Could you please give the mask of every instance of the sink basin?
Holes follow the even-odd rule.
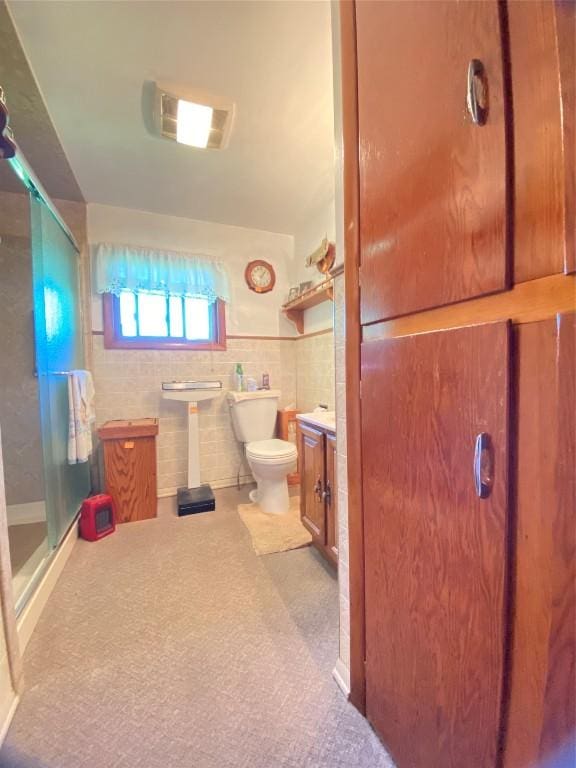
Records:
[[[199,402],[212,399],[218,397],[221,393],[215,390],[190,390],[168,391],[162,390],[162,397],[166,399],[188,402]]]
[[[221,382],[173,381],[175,382],[162,382],[162,396],[164,399],[188,402],[200,402],[212,399],[221,395],[222,391],[222,387]]]
[[[296,418],[300,421],[335,432],[336,428],[336,424],[335,411],[317,411],[303,414],[297,414]]]

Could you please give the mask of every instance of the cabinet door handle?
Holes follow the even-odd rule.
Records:
[[[473,59],[469,61],[467,77],[467,108],[474,124],[482,127],[487,122],[488,112],[488,86],[485,69],[483,63],[477,59]]]
[[[332,503],[331,502],[331,490],[330,485],[331,484],[327,483],[325,489],[322,494],[322,499],[328,504]]]
[[[314,492],[317,498],[317,501],[322,501],[323,495],[322,485],[322,481],[321,478],[318,478],[314,487]]]
[[[487,498],[491,493],[493,482],[493,476],[494,462],[491,437],[488,433],[483,432],[478,434],[476,438],[474,460],[474,477],[476,493],[479,498]]]

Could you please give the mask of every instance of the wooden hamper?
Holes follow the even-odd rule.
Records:
[[[115,502],[117,523],[132,522],[157,517],[157,478],[155,438],[158,433],[158,418],[144,418],[133,420],[119,420],[109,421],[97,430],[103,445],[105,484],[106,492],[111,495]]]
[[[280,439],[285,440],[297,445],[297,424],[296,415],[301,411],[295,410],[283,410],[278,411],[277,424],[277,432]],[[300,481],[299,469],[300,465],[300,458],[298,458],[298,468],[296,472],[288,475],[287,480],[289,485],[298,485]]]

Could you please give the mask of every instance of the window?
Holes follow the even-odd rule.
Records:
[[[104,339],[106,348],[160,349],[169,348],[175,349],[226,350],[225,316],[225,303],[221,300],[210,302],[204,298],[173,296],[147,291],[134,291],[123,290],[118,296],[108,293],[104,294]]]

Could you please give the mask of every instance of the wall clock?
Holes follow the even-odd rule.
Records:
[[[266,293],[273,289],[275,282],[275,273],[272,265],[262,260],[254,260],[249,263],[245,270],[245,279],[247,284],[250,289],[258,293]]]

